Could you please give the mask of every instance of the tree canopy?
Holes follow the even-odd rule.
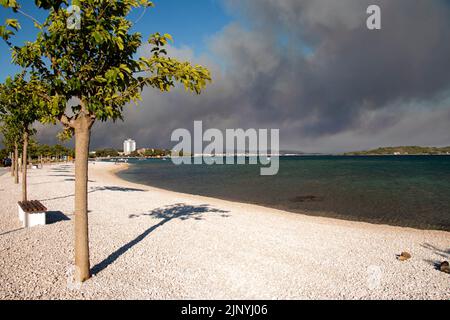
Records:
[[[14,123],[13,119],[5,117],[0,115],[0,133],[1,133],[3,137],[2,141],[5,147],[5,150],[10,151],[14,149],[16,143],[19,144],[21,143],[22,135],[23,134],[19,129],[18,124]]]
[[[40,156],[48,158],[51,157],[58,157],[69,156],[74,157],[74,149],[59,144],[53,145],[41,144],[35,141],[30,141],[29,150],[30,158],[35,159]]]
[[[25,131],[29,134],[33,133],[32,124],[37,121],[46,114],[46,104],[35,93],[43,88],[37,78],[33,76],[27,80],[25,79],[26,73],[17,74],[14,78],[8,77],[5,82],[6,83],[0,85],[0,104],[2,107],[0,118],[1,122],[4,123],[4,130],[9,130],[6,134],[7,136],[16,135],[19,133],[23,134]]]
[[[136,57],[144,42],[140,33],[131,31],[133,25],[128,16],[133,9],[152,7],[153,3],[147,0],[74,0],[69,8],[67,0],[34,0],[37,6],[46,10],[48,14],[44,23],[40,23],[33,19],[39,31],[34,41],[29,41],[20,46],[13,46],[9,39],[20,27],[17,20],[8,19],[0,30],[0,35],[12,48],[13,62],[20,66],[30,74],[30,84],[27,89],[33,89],[33,100],[39,101],[43,111],[39,115],[40,121],[54,123],[59,121],[65,126],[64,135],[68,137],[75,133],[75,233],[76,237],[75,250],[76,280],[85,282],[90,276],[88,225],[88,158],[91,129],[96,120],[102,121],[122,119],[123,107],[131,102],[138,103],[143,89],[149,87],[165,92],[169,91],[179,83],[188,91],[199,94],[211,80],[210,71],[199,65],[193,65],[167,56],[166,45],[173,39],[169,34],[154,33],[147,41],[149,51],[144,57]],[[0,0],[0,4],[20,13],[20,6],[16,0]],[[67,111],[68,100],[75,101],[75,105]],[[26,169],[22,179],[26,180]]]
[[[79,0],[82,11],[81,29],[71,29],[66,26],[70,14],[64,6],[67,1],[46,1],[45,6],[51,6],[48,17],[44,23],[38,26],[40,30],[35,41],[26,43],[23,47],[13,47],[13,61],[24,68],[32,70],[53,89],[47,93],[42,93],[41,98],[49,103],[49,115],[46,121],[53,122],[58,118],[69,131],[74,128],[73,120],[81,113],[102,121],[122,119],[123,106],[130,102],[138,102],[141,98],[141,92],[145,85],[163,91],[169,91],[178,82],[182,83],[187,90],[199,93],[211,79],[209,71],[200,65],[193,66],[187,62],[181,62],[168,56],[165,47],[172,39],[170,35],[156,33],[147,40],[152,50],[148,57],[134,58],[143,42],[141,33],[131,31],[132,23],[126,18],[133,8],[153,6],[149,0],[134,0],[113,1],[105,0]],[[74,116],[70,116],[66,111],[67,101],[74,98],[79,102],[72,109]]]

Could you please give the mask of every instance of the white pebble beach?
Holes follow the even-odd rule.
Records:
[[[80,286],[72,282],[74,247],[73,215],[74,201],[74,168],[72,164],[55,165],[29,171],[29,199],[41,201],[49,210],[49,225],[23,229],[18,218],[17,202],[21,195],[21,185],[15,185],[9,173],[0,176],[0,299],[445,299],[450,300],[450,275],[436,270],[436,264],[450,258],[450,232],[431,231],[347,221],[291,213],[259,206],[178,193],[123,181],[113,173],[124,166],[97,162],[89,165],[89,202],[90,254],[93,277]],[[403,263],[395,257],[404,251],[410,252],[413,258]]]

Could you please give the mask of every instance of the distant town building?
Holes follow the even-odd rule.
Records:
[[[134,152],[136,151],[136,141],[135,141],[131,139],[127,139],[129,140],[125,140],[123,145],[124,153],[125,155],[129,155]]]

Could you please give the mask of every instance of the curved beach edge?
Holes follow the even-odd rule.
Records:
[[[325,213],[323,216],[319,214],[315,215],[311,215],[306,213],[288,211],[269,207],[262,205],[254,204],[243,202],[229,200],[225,200],[213,197],[178,192],[152,186],[129,181],[120,177],[119,173],[126,171],[133,165],[126,163],[115,164],[104,162],[96,162],[96,164],[101,164],[95,168],[96,174],[109,175],[108,179],[113,183],[123,184],[146,189],[149,191],[167,193],[176,196],[183,196],[189,198],[206,201],[238,206],[241,208],[245,206],[265,213],[272,214],[297,216],[298,219],[304,219],[318,223],[334,224],[338,224],[357,227],[378,228],[391,228],[400,231],[420,232],[443,233],[450,235],[450,231],[430,229],[421,229],[410,227],[392,225],[388,224],[376,223],[346,219],[327,217]]]

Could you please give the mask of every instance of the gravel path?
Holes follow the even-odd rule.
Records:
[[[435,269],[434,263],[450,259],[450,232],[426,231],[306,216],[245,204],[234,203],[210,198],[175,193],[122,181],[109,172],[118,166],[98,163],[90,166],[90,231],[91,261],[94,277],[80,287],[71,282],[73,251],[73,227],[72,223],[74,180],[72,165],[60,165],[30,171],[29,186],[30,199],[39,199],[50,209],[49,225],[21,230],[17,215],[16,201],[20,198],[20,186],[16,186],[9,175],[0,176],[0,299],[231,299],[450,299],[450,276]],[[403,251],[412,252],[412,259],[406,262],[399,262],[395,256]]]
[[[5,173],[9,172],[9,168],[6,168],[0,167],[0,176],[4,175]]]

